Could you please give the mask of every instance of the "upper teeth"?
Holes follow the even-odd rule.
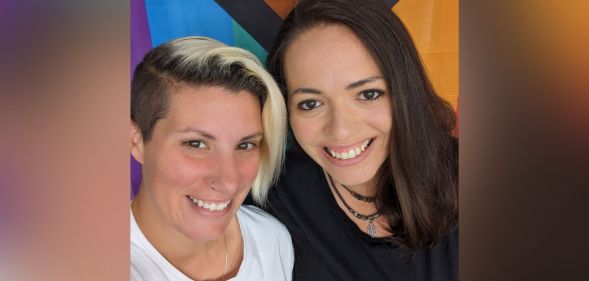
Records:
[[[366,140],[361,146],[354,148],[353,148],[346,152],[340,153],[333,151],[331,148],[327,147],[328,152],[330,153],[332,157],[339,159],[351,159],[356,157],[363,153],[370,142],[370,140]]]
[[[194,197],[190,196],[188,197],[196,204],[200,207],[207,209],[211,211],[218,211],[222,210],[226,208],[230,202],[230,200],[226,202],[222,203],[214,203],[203,201]]]

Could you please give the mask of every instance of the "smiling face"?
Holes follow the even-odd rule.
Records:
[[[261,115],[261,108],[258,98],[243,90],[236,93],[220,87],[201,87],[199,88],[181,88],[178,92],[171,95],[169,111],[165,118],[158,120],[153,130],[152,138],[145,144],[140,139],[132,150],[135,158],[142,163],[143,180],[141,189],[135,200],[138,211],[135,215],[145,233],[160,233],[156,239],[173,239],[184,237],[194,241],[209,241],[218,238],[225,230],[249,191],[258,171],[260,160],[260,145],[263,134]],[[214,182],[214,191],[210,186]]]
[[[319,25],[297,36],[287,50],[285,56],[284,68],[289,97],[288,103],[290,123],[297,141],[308,155],[340,183],[370,190],[374,188],[378,170],[389,155],[390,134],[392,127],[391,97],[381,72],[367,50],[352,32],[345,27],[337,25]]]

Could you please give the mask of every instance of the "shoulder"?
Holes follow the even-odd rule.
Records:
[[[294,251],[291,238],[286,228],[276,219],[266,212],[255,206],[249,205],[243,205],[237,210],[237,215],[241,229],[244,245],[244,258],[238,276],[235,280],[291,280],[292,270],[294,263]]]
[[[286,157],[284,170],[282,174],[284,176],[288,176],[289,174],[315,171],[320,167],[301,149],[292,149],[287,152]]]
[[[164,280],[175,280],[186,281],[190,279],[177,269],[162,256],[151,244],[144,235],[135,220],[131,211],[130,224],[130,280],[135,281]]]
[[[281,260],[283,265],[293,264],[294,258],[294,253],[291,236],[286,227],[279,221],[265,211],[255,206],[249,205],[242,205],[239,209],[237,213],[245,245],[246,252],[253,253],[259,253],[264,255],[265,259],[276,260],[271,263]]]
[[[456,227],[449,231],[445,238],[446,239],[450,249],[452,249],[457,252],[459,243],[459,229],[457,225]]]
[[[242,205],[238,210],[237,214],[240,222],[240,226],[249,232],[254,233],[255,239],[262,237],[276,237],[276,236],[290,239],[290,235],[286,227],[274,217],[265,211],[253,205]]]
[[[446,280],[458,280],[458,262],[459,240],[459,231],[458,227],[455,227],[446,234],[432,250],[428,259],[429,261],[430,271],[437,272],[442,276],[447,276]]]
[[[290,191],[303,191],[313,186],[322,179],[323,175],[321,167],[316,163],[304,152],[295,152],[297,151],[287,153],[284,169],[279,178],[277,185],[278,189],[290,189]]]
[[[453,229],[449,230],[431,250],[432,258],[439,259],[439,260],[449,264],[451,269],[457,265],[459,246],[459,231],[458,227],[454,227]]]
[[[313,207],[315,203],[315,199],[319,197],[320,188],[318,187],[322,184],[323,176],[322,169],[308,156],[303,152],[295,152],[289,151],[287,154],[284,168],[278,179],[277,183],[270,190],[268,196],[268,206],[265,207],[273,214],[277,216],[280,220],[286,223],[282,214],[287,213],[305,211],[307,207]]]

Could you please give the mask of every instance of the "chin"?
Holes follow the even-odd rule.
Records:
[[[369,171],[362,169],[346,170],[346,171],[339,169],[332,169],[332,171],[326,170],[333,178],[337,182],[349,186],[359,185],[364,184],[372,180],[377,174],[377,168],[373,171]]]
[[[210,241],[215,240],[222,236],[227,228],[228,223],[222,223],[211,225],[209,222],[209,225],[202,225],[204,224],[195,225],[189,229],[186,230],[186,234],[192,241],[199,242]]]

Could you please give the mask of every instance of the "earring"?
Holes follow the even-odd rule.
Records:
[[[209,184],[211,185],[209,185],[212,190],[215,190],[215,181],[214,180]]]

